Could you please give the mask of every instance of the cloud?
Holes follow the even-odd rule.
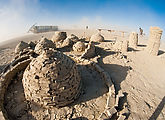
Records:
[[[0,42],[4,41],[11,38],[18,36],[27,32],[30,27],[35,23],[38,23],[38,25],[56,25],[60,26],[60,28],[70,29],[71,28],[85,28],[85,26],[89,26],[90,29],[104,28],[105,29],[114,29],[129,30],[138,31],[138,27],[143,27],[145,32],[149,32],[149,26],[153,25],[154,26],[159,26],[161,27],[165,25],[160,22],[161,21],[159,20],[163,18],[158,18],[154,12],[149,9],[145,8],[142,9],[138,7],[134,6],[130,8],[126,9],[126,7],[121,7],[124,5],[117,7],[113,7],[116,5],[111,4],[106,7],[107,6],[101,7],[96,13],[96,10],[94,14],[90,15],[88,13],[80,12],[82,14],[70,14],[63,8],[65,12],[61,12],[60,7],[61,9],[61,6],[56,8],[55,4],[54,9],[49,10],[48,5],[43,4],[38,0],[4,0],[5,2],[0,1]]]
[[[105,27],[104,21],[103,20],[101,16],[96,16],[92,17],[88,16],[82,16],[84,17],[79,17],[81,18],[77,21],[76,22],[75,24],[74,22],[74,26],[77,26],[77,28],[86,28],[84,27],[89,26],[90,29],[93,29],[100,28],[104,26]]]
[[[28,28],[29,28],[32,21],[30,21],[30,14],[36,11],[36,7],[33,5],[37,5],[37,0],[10,0],[5,3],[1,3],[0,10],[0,42],[4,41],[11,38],[22,34],[27,32]]]

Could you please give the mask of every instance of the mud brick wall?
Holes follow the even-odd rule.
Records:
[[[50,53],[50,56],[48,55],[49,53],[45,53],[49,56],[46,57],[46,56],[42,54],[38,57],[32,61],[25,71],[23,77],[23,83],[25,94],[26,99],[37,103],[41,105],[42,106],[52,106],[59,107],[64,106],[73,102],[77,97],[79,93],[80,89],[80,76],[76,65],[73,60],[68,57],[65,55],[59,52],[53,52],[55,53]]]
[[[158,53],[160,45],[160,41],[162,34],[163,31],[158,27],[150,27],[150,33],[148,42],[146,50],[149,54],[156,56],[158,55]]]
[[[132,32],[129,37],[129,47],[134,48],[136,48],[138,44],[138,34],[136,32]]]

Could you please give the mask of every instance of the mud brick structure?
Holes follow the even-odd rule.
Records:
[[[129,37],[129,47],[134,48],[136,48],[138,44],[138,34],[136,32],[132,32]]]
[[[127,52],[128,50],[128,42],[129,41],[125,40],[123,41],[122,42],[122,46],[121,51],[123,52]]]
[[[55,42],[59,42],[64,40],[68,37],[67,36],[66,32],[56,31],[52,38],[52,41]]]
[[[43,37],[37,44],[35,47],[34,51],[38,54],[41,54],[43,50],[47,48],[51,48],[55,49],[56,47],[54,43],[50,40],[48,40],[48,39]]]
[[[162,34],[163,31],[158,27],[150,27],[150,33],[148,42],[146,50],[149,54],[156,56],[158,55],[158,53],[160,45],[160,41]]]
[[[82,42],[80,41],[76,43],[73,45],[73,50],[79,52],[83,52],[85,49],[85,44]]]
[[[67,37],[67,38],[72,40],[74,42],[78,42],[79,40],[79,39],[76,35],[72,34]]]
[[[16,46],[15,51],[15,53],[19,53],[20,52],[24,49],[30,47],[29,44],[23,41],[22,41]]]
[[[98,60],[102,58],[99,54],[97,57],[97,49],[94,42],[102,42],[105,38],[98,33],[94,38],[95,38],[88,43],[78,39],[76,36],[72,35],[65,39],[63,38],[56,42],[43,37],[41,40],[35,43],[29,42],[29,47],[21,48],[20,54],[16,54],[15,58],[4,70],[1,77],[0,88],[0,108],[3,112],[0,112],[0,116],[4,119],[21,119],[25,120],[34,119],[38,120],[45,119],[54,119],[58,120],[65,119],[74,119],[83,116],[87,117],[89,120],[94,119],[98,119],[100,120],[113,118],[114,114],[118,119],[125,119],[126,115],[124,114],[129,114],[128,104],[123,102],[121,103],[121,99],[126,96],[124,95],[122,90],[117,91],[112,77],[100,66]],[[117,52],[116,56],[123,56],[122,52],[126,52],[128,47],[128,41],[119,41],[121,42],[116,42]],[[74,51],[80,52],[81,56],[77,56],[77,53],[69,49],[65,51],[68,46],[72,48],[74,43]],[[88,97],[94,94],[99,94],[102,96],[97,96],[97,98],[90,98]],[[118,109],[121,105],[119,104],[125,104],[125,106],[122,110]],[[99,89],[92,88],[93,85],[98,87]],[[95,90],[90,93],[89,89]],[[59,48],[56,47],[59,42]]]
[[[42,106],[49,107],[47,106],[61,107],[67,105],[71,103],[76,99],[79,94],[80,88],[80,79],[81,81],[77,67],[74,61],[67,56],[60,52],[59,52],[52,50],[46,50],[39,56],[35,59],[32,60],[32,61],[26,69],[23,76],[23,81],[22,79],[25,94],[25,98],[30,101],[40,104]]]
[[[92,35],[90,39],[90,41],[97,42],[103,42],[104,40],[104,38],[101,34],[97,33],[93,35]]]

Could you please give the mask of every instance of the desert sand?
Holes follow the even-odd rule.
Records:
[[[121,90],[127,94],[126,100],[128,104],[130,112],[128,119],[131,120],[149,120],[147,119],[154,120],[156,119],[161,120],[165,120],[165,62],[165,44],[161,41],[161,46],[159,50],[158,56],[153,56],[149,54],[145,51],[148,39],[148,36],[139,36],[138,45],[136,49],[129,49],[128,52],[123,53],[124,57],[117,56],[114,52],[111,47],[112,47],[111,43],[120,40],[126,40],[130,37],[128,32],[123,38],[119,32],[115,33],[110,33],[107,31],[101,31],[100,33],[104,36],[105,40],[96,46],[102,48],[100,54],[101,57],[98,60],[98,64],[103,68],[110,74],[111,78],[114,83],[117,90]],[[13,58],[15,54],[14,51],[16,45],[21,41],[26,41],[24,42],[32,41],[36,41],[40,40],[42,36],[43,36],[49,39],[53,36],[54,32],[46,32],[48,33],[29,34],[25,36],[15,38],[2,43],[0,43],[0,74],[5,67]],[[81,38],[85,37],[89,38],[93,34],[99,31],[95,30],[65,30],[69,36],[69,34],[74,34]]]

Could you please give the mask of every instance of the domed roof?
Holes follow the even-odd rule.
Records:
[[[100,34],[98,33],[93,35],[92,35],[90,39],[90,41],[97,42],[103,42],[104,41],[104,37]]]
[[[44,50],[44,52],[30,63],[30,64],[26,69],[23,76],[23,84],[25,92],[25,95],[26,99],[36,102],[41,105],[48,106],[53,106],[57,107],[64,106],[74,101],[77,97],[79,93],[80,85],[80,76],[77,67],[75,63],[72,59],[60,52],[53,50]]]
[[[30,47],[29,44],[23,41],[22,41],[16,46],[15,51],[15,53],[18,53],[26,48]]]
[[[85,44],[82,42],[80,41],[76,43],[73,45],[73,50],[79,52],[81,52],[85,50]]]
[[[54,43],[50,40],[48,40],[48,39],[44,37],[42,38],[41,39],[37,44],[35,47],[34,51],[38,54],[41,54],[43,50],[43,49],[48,48],[54,48],[55,49],[56,48]]]
[[[76,35],[72,34],[67,37],[67,38],[71,39],[74,43],[75,42],[79,41],[79,39]]]
[[[54,42],[57,42],[65,40],[67,36],[66,32],[56,31],[52,38],[53,43]]]

